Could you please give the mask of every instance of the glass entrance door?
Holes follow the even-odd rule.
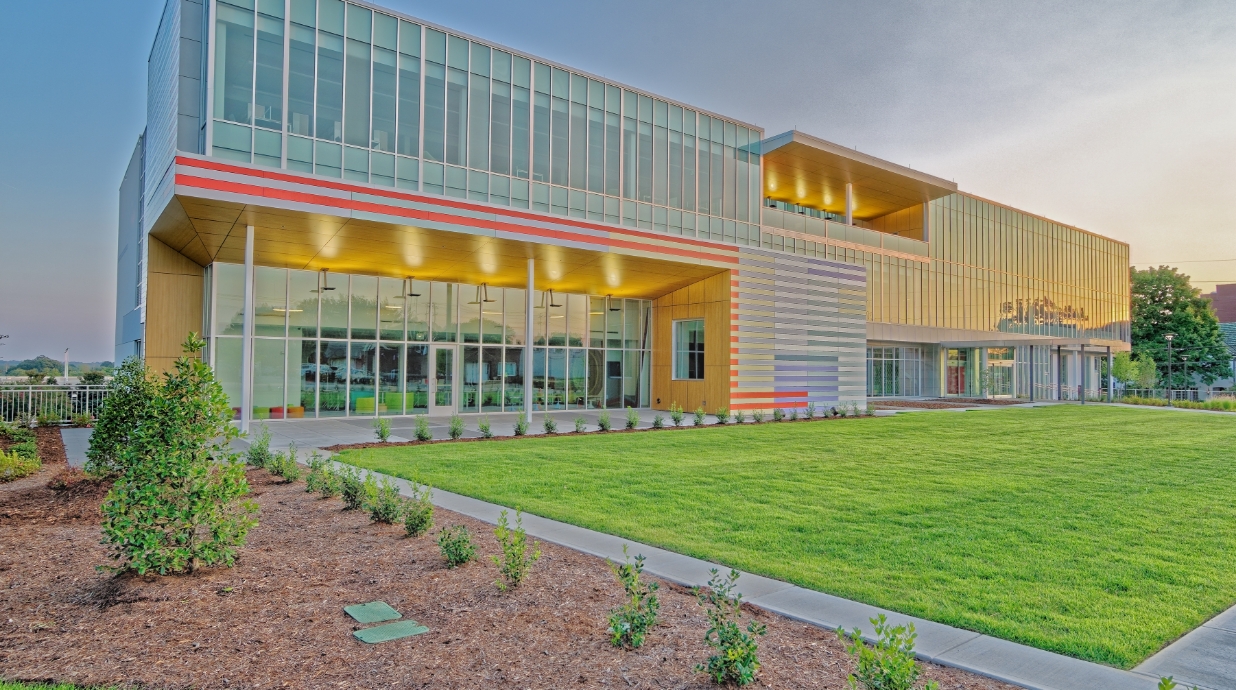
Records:
[[[454,412],[455,350],[455,346],[433,346],[432,353],[433,375],[431,381],[432,389],[429,398],[429,415],[449,415]]]

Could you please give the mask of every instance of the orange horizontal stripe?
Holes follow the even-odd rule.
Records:
[[[789,391],[785,392],[761,391],[749,392],[732,393],[731,398],[777,398],[800,397],[807,397],[807,391]]]
[[[790,402],[779,403],[770,405],[762,403],[737,403],[729,405],[731,410],[766,409],[770,407],[781,408],[804,408],[809,404],[804,401],[788,401]]]

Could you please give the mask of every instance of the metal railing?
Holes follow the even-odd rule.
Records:
[[[0,418],[7,422],[11,422],[22,416],[36,416],[55,417],[58,422],[70,422],[74,416],[87,414],[96,418],[99,409],[109,390],[107,386],[86,386],[0,385]]]
[[[1200,402],[1199,391],[1195,389],[1142,389],[1126,388],[1118,392],[1117,397],[1123,396],[1134,396],[1144,398],[1151,398],[1192,401],[1195,402]]]

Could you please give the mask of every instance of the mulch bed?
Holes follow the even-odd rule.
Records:
[[[496,568],[487,558],[499,550],[490,525],[438,509],[435,528],[463,523],[475,534],[482,560],[451,571],[444,566],[432,537],[405,538],[400,527],[370,524],[366,514],[342,511],[339,499],[322,500],[259,469],[248,472],[261,517],[234,569],[214,569],[180,577],[112,577],[94,569],[107,561],[99,539],[99,502],[107,486],[82,480],[59,492],[46,485],[60,469],[52,462],[38,475],[0,487],[0,677],[150,688],[712,688],[691,666],[706,658],[704,614],[687,589],[662,583],[663,621],[636,652],[612,648],[605,629],[607,611],[621,602],[621,591],[603,560],[547,543],[527,582],[506,595],[495,589]],[[771,631],[760,643],[760,687],[842,689],[853,665],[835,634],[751,608]],[[356,624],[342,612],[342,606],[381,599],[431,630],[417,637],[370,646],[351,637]],[[952,669],[926,664],[926,674],[948,689],[1008,689],[1013,687]]]

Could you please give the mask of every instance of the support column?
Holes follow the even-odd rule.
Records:
[[[242,341],[241,404],[241,433],[249,433],[252,414],[251,394],[252,388],[254,312],[254,226],[246,226],[244,265],[244,292]]]
[[[534,259],[529,258],[527,262],[525,318],[525,337],[526,349],[524,380],[524,409],[529,420],[531,419],[533,394],[532,380],[533,376],[533,347],[534,325]]]
[[[988,370],[988,359],[986,346],[978,349],[978,373],[979,397],[983,397],[994,396],[994,392],[990,390],[983,391],[983,383],[987,380]]]
[[[1064,364],[1062,356],[1062,346],[1058,345],[1056,355],[1056,374],[1057,384],[1056,389],[1058,401],[1063,401],[1063,390]]]
[[[1107,346],[1107,367],[1108,371],[1107,384],[1107,394],[1106,398],[1108,403],[1113,402],[1114,375],[1113,372],[1113,357],[1111,347]]]
[[[1085,344],[1080,344],[1079,367],[1079,398],[1082,405],[1086,403],[1085,397],[1087,372]]]
[[[845,187],[845,220],[847,225],[853,225],[853,187],[852,183],[847,183]]]
[[[1035,400],[1035,346],[1030,344],[1029,349],[1029,400],[1034,403]]]

